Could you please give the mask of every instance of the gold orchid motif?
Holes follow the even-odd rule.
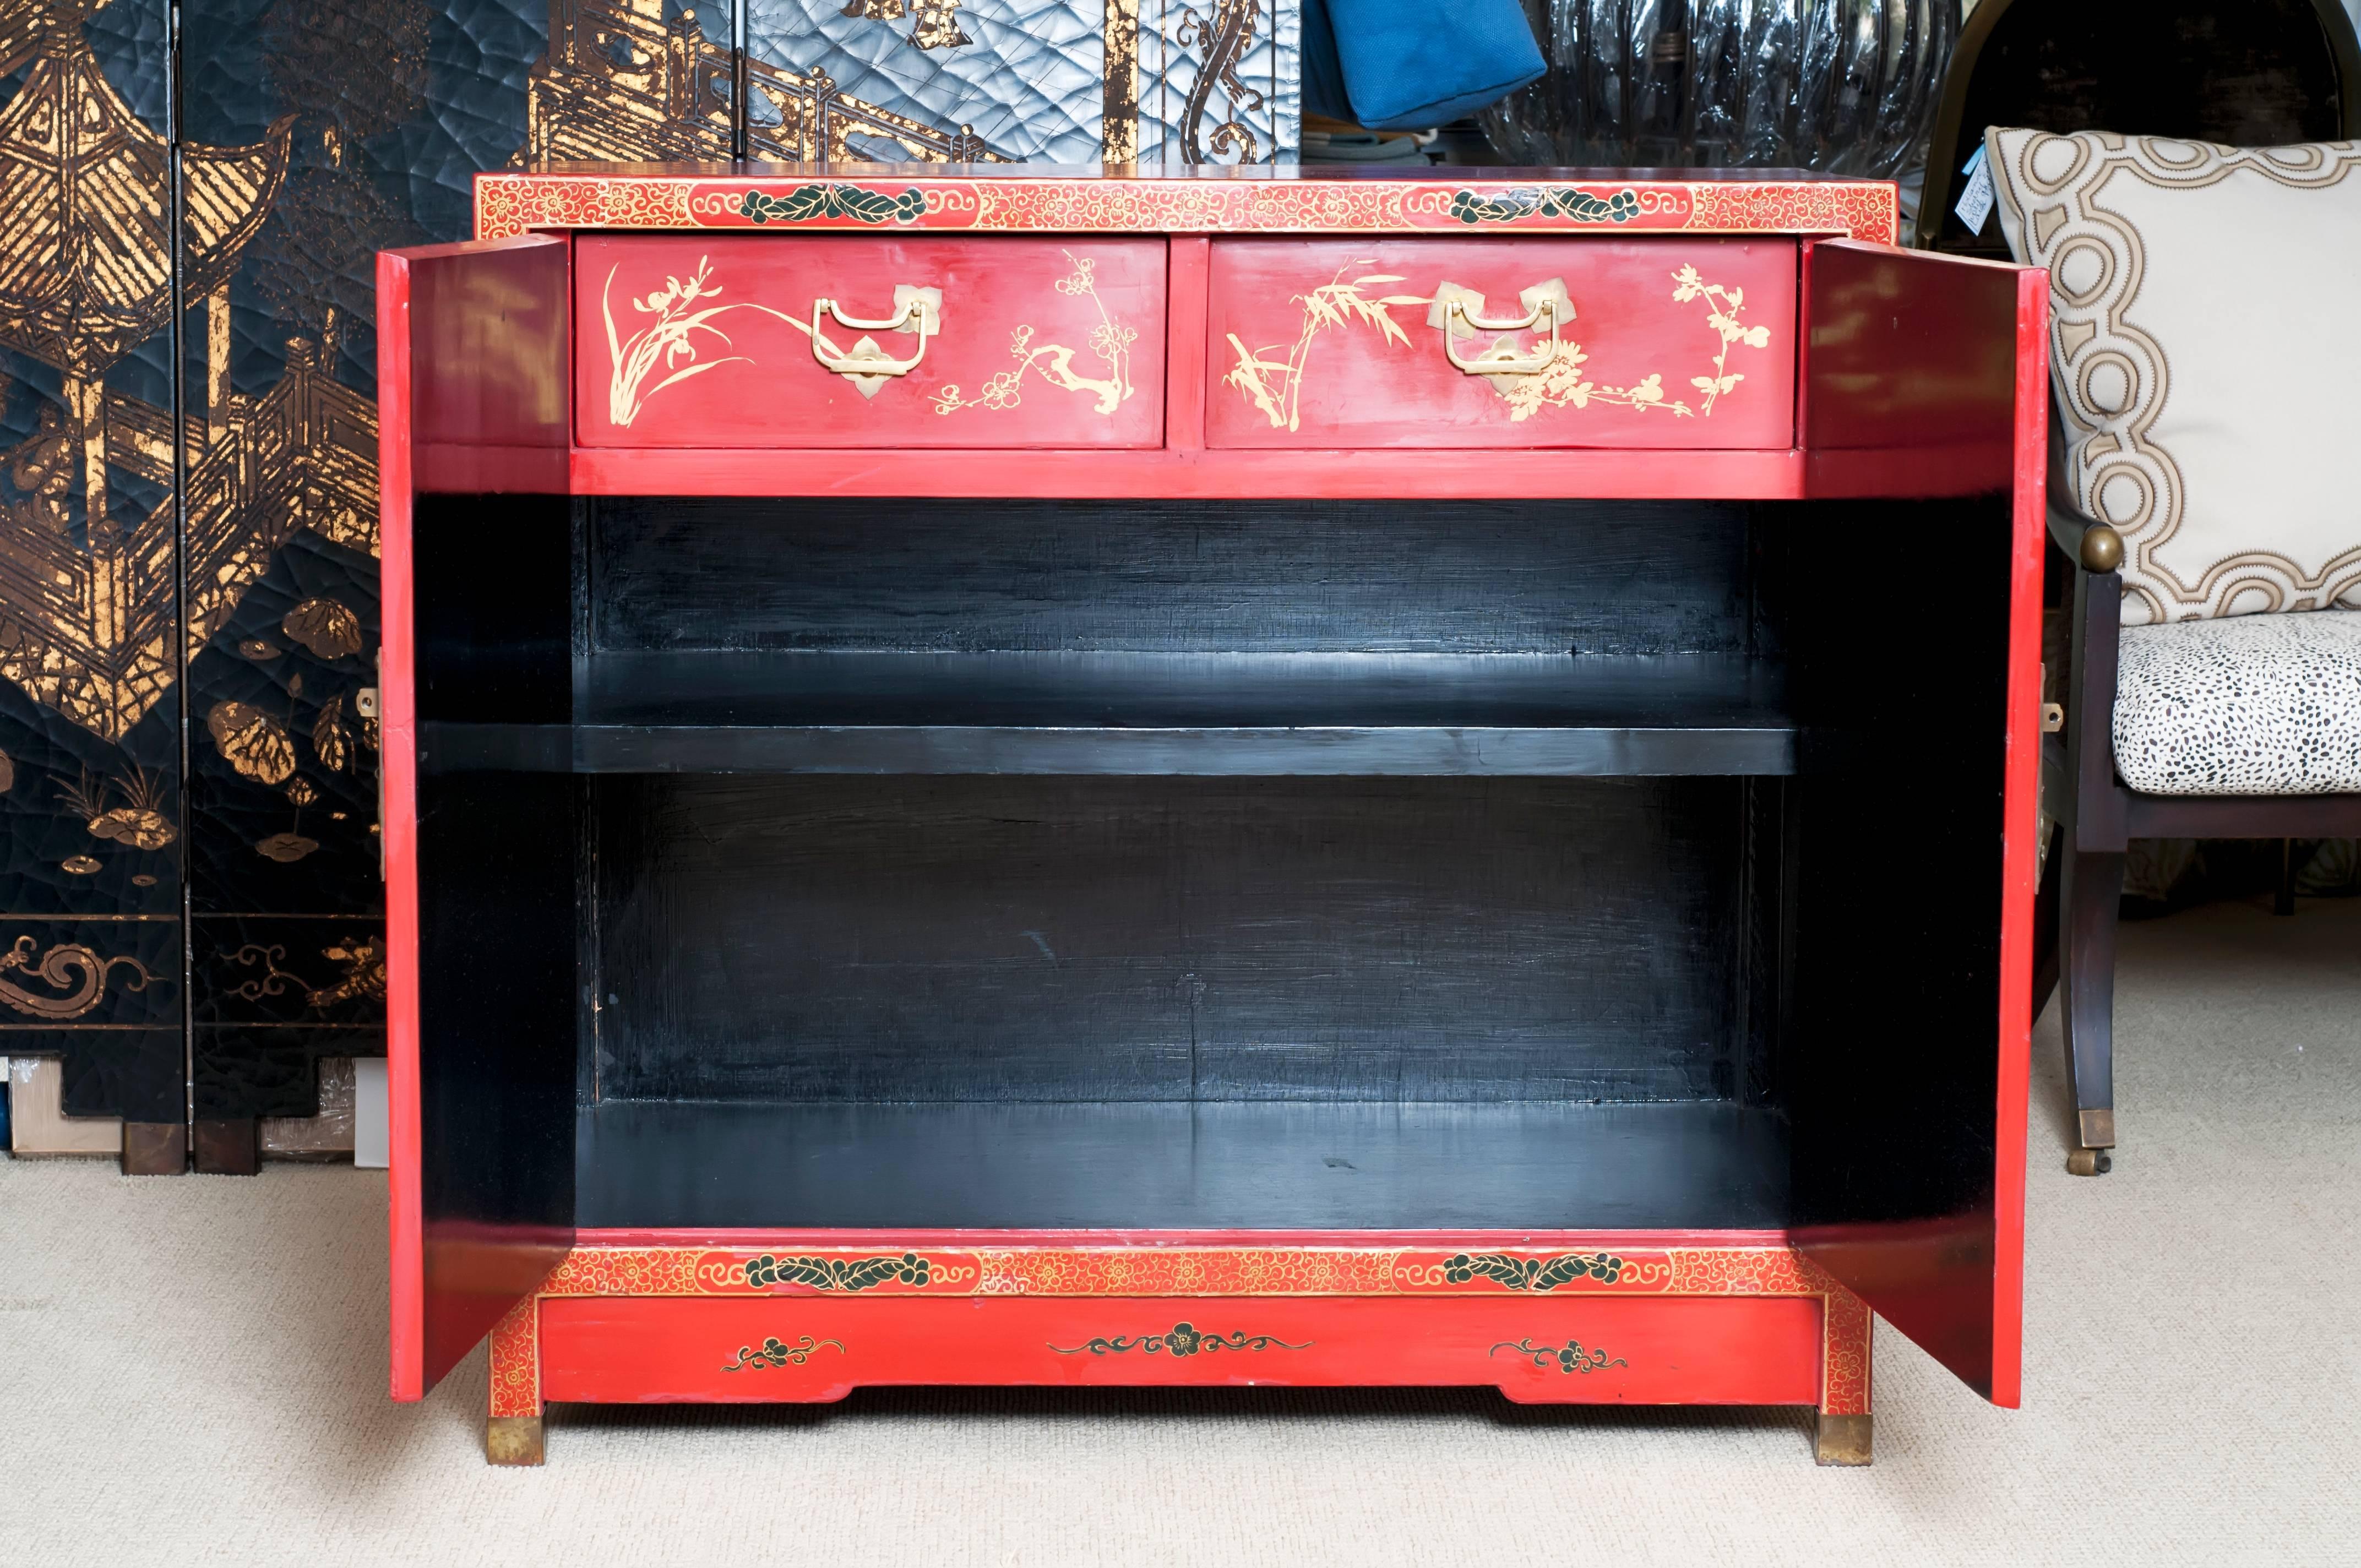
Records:
[[[1346,327],[1356,322],[1378,327],[1388,340],[1408,346],[1409,336],[1389,313],[1389,307],[1430,304],[1433,301],[1423,296],[1391,295],[1370,299],[1362,294],[1363,286],[1401,282],[1400,276],[1370,272],[1347,280],[1341,266],[1329,282],[1293,299],[1303,309],[1301,331],[1293,345],[1248,349],[1234,333],[1227,337],[1239,364],[1223,378],[1224,383],[1235,387],[1267,416],[1273,427],[1294,431],[1300,428],[1300,395],[1312,341],[1324,327]],[[1364,259],[1346,266],[1371,266],[1375,262]],[[1283,349],[1283,358],[1268,357]]]
[[[1094,287],[1095,258],[1062,252],[1074,270],[1053,286],[1063,295],[1090,297],[1101,318],[1085,339],[1090,349],[1110,372],[1103,378],[1085,377],[1073,367],[1076,350],[1061,345],[1033,345],[1034,326],[1021,323],[1012,334],[1011,353],[1016,367],[990,377],[977,397],[963,398],[957,384],[948,384],[929,398],[939,414],[949,415],[969,406],[997,410],[1019,405],[1024,376],[1032,370],[1056,389],[1094,394],[1093,412],[1109,416],[1136,391],[1129,376],[1131,351],[1138,331],[1117,322]]]
[[[700,257],[697,271],[686,281],[668,274],[664,288],[631,301],[633,311],[657,318],[627,338],[620,336],[609,300],[617,268],[612,268],[602,290],[601,304],[610,356],[609,418],[615,425],[629,428],[652,396],[687,378],[729,363],[752,360],[742,355],[699,361],[695,334],[708,333],[727,348],[731,341],[720,329],[710,324],[713,318],[733,309],[752,308],[783,320],[793,319],[752,301],[697,307],[699,301],[718,298],[723,288],[710,280],[709,257]],[[660,369],[667,373],[652,387],[644,383]]]

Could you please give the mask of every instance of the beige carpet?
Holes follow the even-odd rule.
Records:
[[[2361,904],[2308,901],[2292,922],[2234,905],[2126,928],[2118,1106],[2125,1146],[2114,1174],[2093,1182],[2067,1177],[2054,1016],[2036,1033],[2026,1409],[1990,1409],[1894,1333],[1879,1331],[1877,1464],[1866,1471],[1816,1470],[1800,1413],[1523,1411],[1488,1393],[1079,1395],[876,1392],[823,1410],[558,1410],[545,1470],[492,1471],[479,1461],[480,1351],[421,1408],[386,1402],[382,1176],[343,1168],[269,1168],[262,1178],[124,1180],[100,1163],[0,1162],[0,1562],[45,1568],[83,1563],[449,1563],[1310,1564],[1635,1563],[2323,1563],[2361,1558]]]

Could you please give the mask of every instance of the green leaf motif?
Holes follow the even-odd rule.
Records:
[[[741,1345],[732,1362],[720,1367],[723,1372],[780,1368],[789,1365],[802,1365],[819,1349],[831,1347],[842,1354],[846,1347],[834,1339],[818,1340],[807,1333],[792,1345],[774,1336],[767,1336],[760,1348]]]
[[[1585,1347],[1576,1340],[1569,1339],[1564,1347],[1535,1346],[1529,1336],[1519,1342],[1501,1342],[1494,1345],[1488,1354],[1495,1355],[1504,1348],[1528,1356],[1535,1366],[1545,1367],[1554,1361],[1562,1374],[1585,1376],[1611,1367],[1627,1367],[1628,1362],[1621,1357],[1609,1358],[1605,1351]]]
[[[1261,1351],[1271,1348],[1299,1350],[1310,1348],[1311,1342],[1294,1345],[1268,1335],[1249,1335],[1239,1330],[1227,1334],[1199,1330],[1185,1321],[1163,1333],[1137,1336],[1093,1337],[1077,1347],[1048,1346],[1060,1354],[1091,1354],[1096,1355],[1128,1353],[1136,1348],[1148,1355],[1168,1352],[1178,1358],[1223,1351]]]
[[[1455,192],[1448,209],[1449,215],[1465,224],[1515,222],[1534,217],[1566,219],[1577,223],[1625,223],[1639,214],[1637,192],[1628,188],[1603,199],[1569,187],[1549,191],[1531,189],[1512,191],[1495,197],[1484,197],[1467,190]]]
[[[1545,1292],[1584,1277],[1608,1284],[1618,1283],[1626,1266],[1623,1258],[1609,1254],[1567,1254],[1546,1259],[1522,1258],[1501,1253],[1462,1254],[1446,1260],[1444,1276],[1447,1283],[1466,1284],[1478,1277],[1491,1279],[1510,1289]]]
[[[914,223],[924,214],[926,204],[923,192],[912,186],[896,196],[852,185],[812,183],[797,187],[781,198],[751,189],[742,197],[740,213],[758,225],[848,218],[863,224]]]
[[[856,1292],[894,1280],[923,1288],[930,1282],[931,1261],[914,1253],[854,1259],[791,1256],[783,1258],[766,1253],[741,1265],[749,1287],[766,1288],[783,1283],[802,1284],[819,1290]]]

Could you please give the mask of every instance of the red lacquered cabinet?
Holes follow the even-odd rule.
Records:
[[[1891,186],[1801,176],[1689,181],[1590,173],[945,172],[776,169],[483,175],[476,241],[381,257],[385,828],[393,1110],[391,1393],[412,1400],[489,1335],[492,1461],[540,1463],[549,1403],[823,1399],[897,1385],[1484,1386],[1523,1402],[1784,1404],[1814,1409],[1822,1463],[1868,1462],[1872,1311],[2000,1405],[2018,1402],[2047,297],[2040,273],[1895,250]],[[1861,651],[1898,598],[1933,634],[1917,653]],[[1943,875],[1900,901],[1868,870],[1902,855]]]

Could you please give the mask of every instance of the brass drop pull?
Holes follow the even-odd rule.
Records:
[[[1542,374],[1558,356],[1560,323],[1574,319],[1575,313],[1562,279],[1553,279],[1521,292],[1520,302],[1527,308],[1523,317],[1513,320],[1490,320],[1477,314],[1483,308],[1482,296],[1447,283],[1439,286],[1429,323],[1443,329],[1446,359],[1465,374],[1496,377]],[[1455,342],[1462,328],[1470,333],[1511,333],[1536,330],[1546,322],[1549,338],[1546,347],[1530,356],[1519,356],[1501,343],[1472,358],[1460,356]]]
[[[941,297],[939,289],[896,285],[894,315],[875,320],[847,315],[840,302],[829,298],[815,299],[810,315],[810,334],[814,356],[825,369],[851,378],[864,396],[872,396],[884,378],[906,376],[920,365],[929,339],[940,330]],[[838,350],[821,332],[824,316],[842,327],[862,331],[915,333],[918,339],[917,350],[906,360],[888,356],[873,339],[863,335],[849,351]]]

